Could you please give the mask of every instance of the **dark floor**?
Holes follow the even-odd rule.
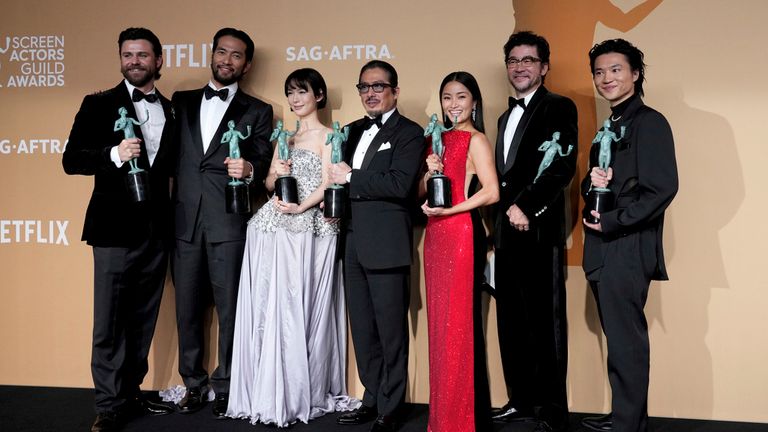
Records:
[[[0,432],[63,432],[88,431],[94,418],[93,405],[93,389],[0,386]],[[216,420],[212,416],[208,407],[197,413],[188,415],[173,414],[164,416],[138,418],[125,425],[124,432],[171,432],[175,431],[192,432],[238,431],[251,432],[269,431],[276,432],[278,428],[266,426],[254,426],[243,420]],[[724,422],[661,418],[651,418],[649,431],[654,432],[768,432],[768,424]],[[286,429],[290,432],[366,432],[370,426],[338,426],[335,422],[336,415],[328,415],[305,424],[298,424]],[[426,432],[427,414],[427,405],[414,404],[407,407],[407,417],[401,429],[402,432]],[[536,425],[528,423],[515,423],[506,425],[495,425],[494,432],[530,432]],[[571,432],[585,430],[579,426],[580,419],[588,414],[572,413],[571,418]]]

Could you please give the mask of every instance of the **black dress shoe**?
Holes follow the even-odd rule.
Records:
[[[514,407],[508,402],[504,407],[492,411],[492,418],[494,422],[507,423],[511,422],[528,421],[533,420],[535,417],[532,410],[518,409]]]
[[[549,423],[545,421],[540,421],[537,425],[532,432],[566,432],[569,428],[566,426],[554,427]]]
[[[613,431],[612,417],[611,413],[599,416],[586,417],[581,420],[581,424],[585,427],[594,431],[602,432]]]
[[[342,414],[336,419],[337,424],[344,425],[356,425],[366,423],[375,420],[378,414],[375,407],[369,407],[362,405],[361,407],[354,411]]]
[[[389,415],[380,415],[372,425],[369,432],[393,432],[397,430],[397,425],[395,420],[393,416]]]
[[[205,405],[206,401],[201,388],[199,387],[195,387],[191,388],[188,388],[186,394],[182,400],[181,400],[178,405],[180,413],[185,414],[193,413],[198,411]]]
[[[216,393],[215,399],[214,401],[212,410],[215,417],[221,419],[226,418],[226,413],[227,411],[229,398],[228,393]]]
[[[98,414],[91,428],[91,432],[115,432],[119,430],[119,427],[116,414],[113,412],[106,412]]]
[[[141,395],[136,398],[136,403],[140,408],[143,414],[154,416],[164,415],[169,414],[175,411],[172,406],[164,402],[159,398],[154,398],[143,395]]]

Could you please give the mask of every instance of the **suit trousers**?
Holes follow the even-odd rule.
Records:
[[[93,247],[94,265],[94,317],[91,367],[95,390],[95,406],[98,413],[113,412],[121,408],[124,403],[139,394],[141,384],[148,370],[148,355],[156,323],[168,265],[166,247],[161,241],[148,239],[135,247]]]
[[[368,269],[359,262],[354,244],[356,235],[350,230],[346,234],[345,257],[345,283],[350,325],[359,376],[365,388],[362,404],[366,406],[377,408],[379,414],[388,415],[394,414],[403,402],[406,393],[409,344],[407,315],[409,300],[409,288],[410,266],[406,266],[380,270]]]
[[[204,386],[209,383],[208,374],[203,364],[205,351],[205,317],[212,296],[218,319],[218,365],[210,377],[210,383],[215,393],[229,393],[229,387],[236,308],[241,266],[246,239],[213,243],[206,241],[205,225],[199,216],[191,243],[177,238],[172,263],[176,300],[177,327],[179,336],[179,372],[187,388]]]
[[[532,231],[521,235],[530,237],[532,241],[522,239],[511,248],[500,248],[495,251],[497,321],[503,371],[510,404],[519,410],[530,410],[540,407],[538,418],[548,421],[556,429],[566,424],[568,415],[566,385],[567,363],[567,338],[566,299],[564,273],[564,251],[562,247],[544,244],[534,240],[536,234]]]
[[[650,350],[647,323],[644,311],[651,279],[640,269],[639,259],[624,263],[607,256],[605,267],[587,275],[597,305],[601,323],[607,342],[608,359],[607,364],[609,381],[612,392],[612,417],[614,430],[625,432],[647,432],[647,400],[649,381],[649,366]]]

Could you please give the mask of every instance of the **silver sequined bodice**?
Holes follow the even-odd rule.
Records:
[[[314,235],[321,236],[334,235],[338,234],[338,226],[334,223],[328,223],[324,218],[321,210],[316,206],[300,214],[281,214],[275,207],[272,199],[260,208],[256,214],[251,218],[248,224],[263,232],[273,232],[278,228],[282,228],[290,232],[301,232],[312,231]],[[297,181],[299,201],[303,202],[322,182],[322,162],[319,155],[307,149],[293,148],[291,152],[291,173]]]

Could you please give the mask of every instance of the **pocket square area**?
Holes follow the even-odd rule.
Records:
[[[377,151],[382,151],[386,150],[391,149],[391,143],[389,142],[385,142],[387,143],[382,144]]]

